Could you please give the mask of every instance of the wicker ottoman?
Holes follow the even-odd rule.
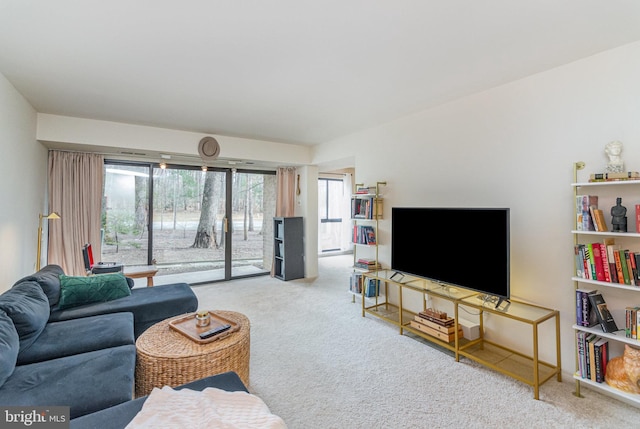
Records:
[[[250,332],[250,323],[248,318],[241,313],[215,310],[215,313],[239,324],[240,329],[224,338],[205,344],[199,344],[169,327],[169,322],[173,319],[168,319],[155,324],[138,337],[136,342],[137,356],[135,378],[135,391],[136,397],[148,395],[154,387],[161,387],[167,385],[173,387],[205,377],[229,371],[233,371],[237,373],[245,385],[249,386]]]

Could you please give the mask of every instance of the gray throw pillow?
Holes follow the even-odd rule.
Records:
[[[15,367],[19,350],[19,336],[11,319],[4,311],[0,310],[0,386],[2,386],[9,376],[12,374]]]
[[[0,295],[0,310],[3,310],[11,319],[19,336],[20,344],[20,350],[29,347],[35,341],[44,329],[50,315],[50,309],[47,297],[39,284],[33,281],[23,281]]]
[[[38,283],[48,298],[50,307],[54,306],[59,302],[60,288],[60,281],[59,276],[64,273],[61,267],[57,265],[51,264],[44,267],[39,271],[20,280],[16,284],[26,281],[34,281]]]
[[[131,295],[131,291],[125,277],[122,273],[111,273],[107,274],[101,274],[84,277],[80,276],[72,276],[60,275],[61,288],[59,304],[59,308],[62,309],[92,303],[109,301]]]

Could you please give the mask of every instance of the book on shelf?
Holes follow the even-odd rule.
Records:
[[[629,250],[625,250],[624,255],[627,259],[627,267],[629,270],[629,278],[630,284],[635,285],[633,286],[638,286],[638,269],[636,265],[636,252],[632,252]]]
[[[596,278],[595,260],[592,251],[592,244],[591,243],[584,245],[583,250],[585,269],[586,278],[595,280]]]
[[[590,174],[589,182],[600,181],[605,181],[628,180],[640,180],[640,172],[632,171],[626,172],[614,172],[598,173],[594,173]]]
[[[640,233],[640,204],[636,204],[635,207],[635,227],[637,228],[634,230],[638,233]]]
[[[604,277],[603,281],[607,282],[611,282],[612,281],[611,276],[608,258],[608,253],[606,245],[602,243],[598,243],[600,250],[601,261],[602,265],[602,269]]]
[[[593,309],[596,314],[601,327],[603,332],[610,333],[618,331],[617,325],[613,317],[609,311],[606,303],[604,298],[602,294],[598,292],[592,294],[590,294],[589,297]]]
[[[585,378],[583,374],[586,374],[585,357],[585,343],[586,343],[585,339],[588,333],[584,331],[576,331],[576,345],[578,353],[578,373],[580,377]]]
[[[605,278],[603,262],[601,251],[600,243],[590,243],[591,250],[591,254],[593,259],[593,263],[595,272],[595,279],[599,281],[605,281]]]
[[[364,297],[373,297],[379,295],[380,285],[380,281],[376,279],[367,278],[361,273],[352,273],[350,280],[350,291],[353,293],[362,294],[364,289]]]
[[[596,231],[603,232],[607,232],[608,228],[604,216],[604,214],[602,210],[592,206],[590,210],[590,214],[592,218],[594,226]]]
[[[591,334],[586,336],[585,343],[586,341],[585,348],[585,354],[586,352],[585,359],[586,371],[585,378],[591,379],[591,375],[593,367],[592,368],[591,362],[592,350],[591,346],[598,338],[596,334]]]
[[[353,243],[357,244],[376,245],[376,237],[375,230],[372,226],[360,225],[354,225],[353,230]]]
[[[595,226],[594,221],[590,213],[591,209],[598,209],[598,196],[592,195],[576,195],[576,211],[577,215],[576,224],[576,230],[595,231]]]
[[[592,381],[596,381],[596,363],[595,344],[599,339],[599,337],[595,337],[590,341],[588,342],[589,346],[589,377]]]
[[[640,324],[640,307],[636,306],[627,306],[625,309],[625,337],[634,339],[638,339],[638,328]]]
[[[596,340],[590,344],[592,344],[591,352],[592,356],[592,361],[591,380],[600,383],[604,382],[604,377],[606,369],[607,357],[607,353],[605,349],[608,348],[608,341],[603,338],[596,338]]]
[[[582,254],[582,252],[581,245],[577,244],[574,247],[575,266],[576,272],[576,276],[580,278],[586,278],[584,272],[584,258]]]
[[[591,302],[589,298],[591,294],[597,293],[597,290],[583,289],[576,289],[576,323],[578,326],[591,327],[598,325],[599,321],[596,314],[593,310]]]
[[[623,280],[621,283],[628,285],[632,284],[631,283],[630,281],[629,268],[627,263],[628,259],[627,255],[628,251],[629,250],[623,249],[618,250]]]
[[[620,251],[619,247],[617,247],[613,250],[614,262],[615,260],[616,273],[617,279],[619,284],[624,284],[624,277],[622,261],[620,257]]]
[[[602,241],[605,247],[605,254],[607,259],[609,276],[610,282],[617,283],[618,281],[617,273],[616,268],[613,252],[616,246],[614,238],[606,238]]]
[[[351,199],[351,217],[354,219],[378,219],[382,217],[382,199],[371,196],[366,198],[356,197]]]

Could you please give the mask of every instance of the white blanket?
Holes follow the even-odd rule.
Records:
[[[140,411],[128,425],[126,429],[159,428],[206,428],[233,429],[243,428],[270,429],[287,429],[284,421],[279,417],[271,413],[267,406],[259,397],[242,391],[230,392],[215,388],[206,388],[202,391],[195,391],[187,389],[175,390],[165,385],[162,389],[154,388]]]

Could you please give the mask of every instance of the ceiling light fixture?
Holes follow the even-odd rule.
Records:
[[[166,169],[167,167],[167,166],[166,162],[160,162],[159,165],[161,169]]]
[[[201,168],[203,172],[207,172],[208,168],[206,165],[203,165]]]

